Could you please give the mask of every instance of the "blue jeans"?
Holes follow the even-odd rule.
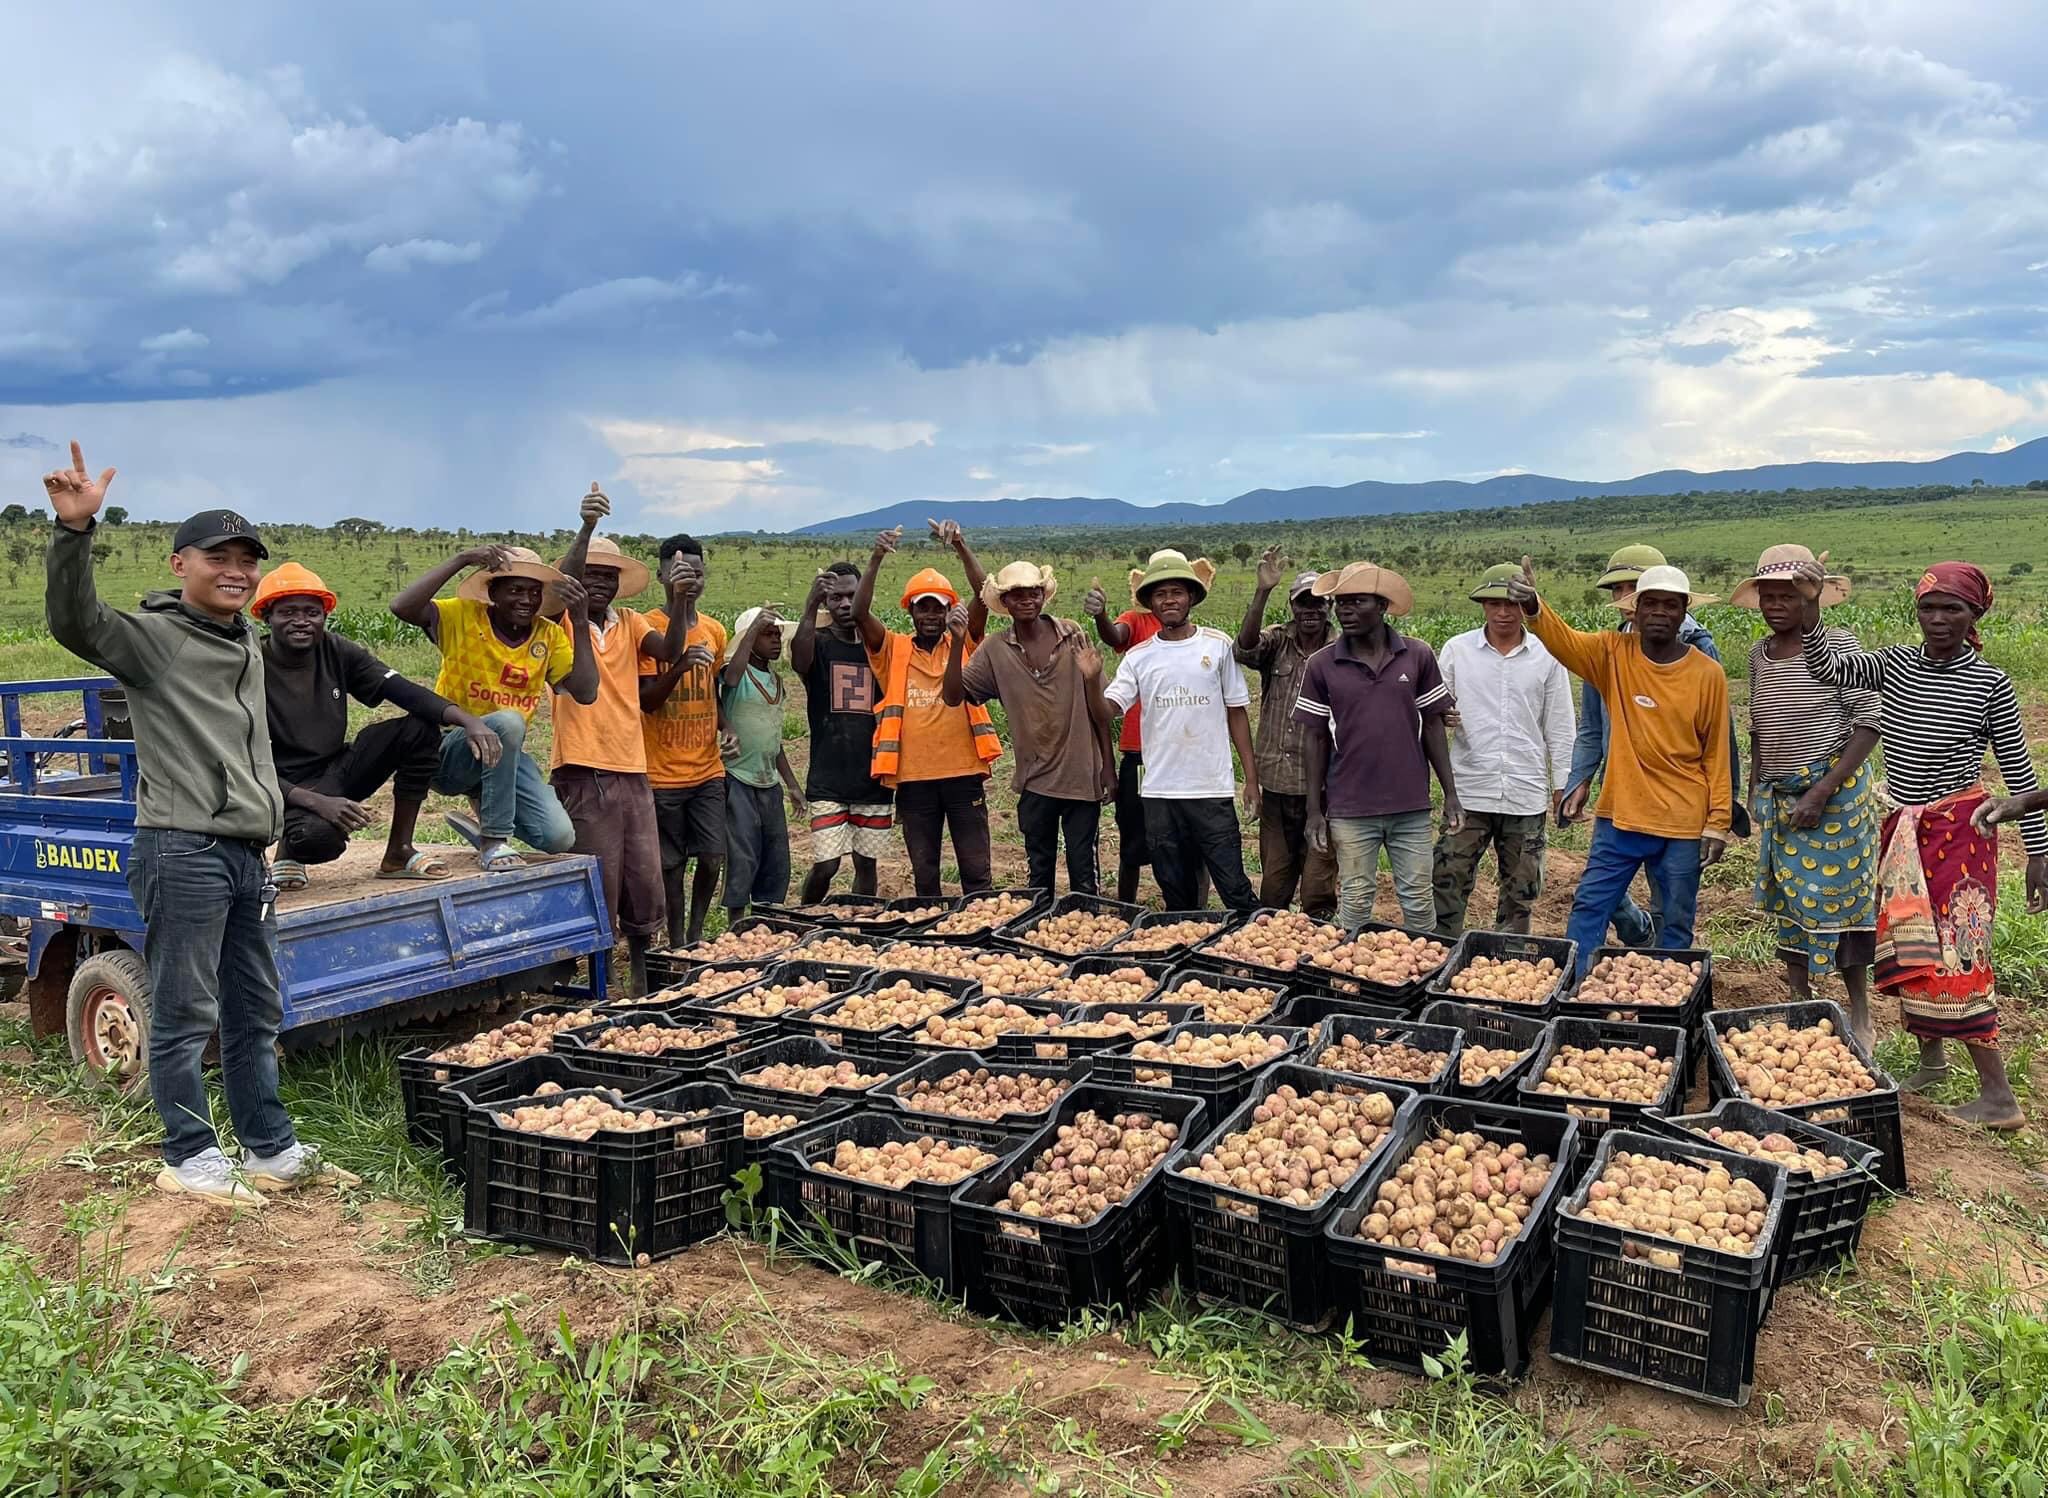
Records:
[[[1656,944],[1664,950],[1692,947],[1701,865],[1700,839],[1676,839],[1620,830],[1609,820],[1597,818],[1586,864],[1579,883],[1565,934],[1578,944],[1578,975],[1585,976],[1639,868],[1646,873],[1662,914]]]
[[[1377,884],[1379,852],[1384,848],[1391,866],[1404,926],[1419,931],[1432,931],[1436,924],[1433,882],[1433,836],[1429,809],[1404,814],[1351,818],[1329,818],[1327,825],[1339,876],[1338,926],[1353,932],[1371,917]]]
[[[528,723],[518,712],[503,710],[486,715],[482,720],[497,733],[504,746],[498,765],[487,770],[473,753],[461,728],[450,728],[442,734],[439,768],[433,789],[448,795],[480,795],[480,826],[487,841],[517,837],[540,852],[559,853],[570,852],[576,841],[575,827],[536,763],[522,752]]]
[[[295,1143],[293,1128],[279,1099],[276,1044],[284,1014],[275,951],[275,918],[267,907],[274,897],[263,849],[255,844],[182,831],[144,828],[136,831],[128,875],[129,888],[146,925],[144,952],[151,979],[148,1064],[152,1096],[165,1129],[164,1158],[174,1167],[218,1145],[202,1076],[201,1055],[217,1027],[227,1109],[242,1147],[269,1157]]]
[[[733,918],[750,905],[779,904],[786,901],[791,872],[790,850],[782,784],[762,788],[728,775],[726,781],[727,834],[724,903]]]

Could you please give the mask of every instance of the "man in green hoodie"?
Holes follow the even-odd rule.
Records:
[[[176,531],[170,565],[182,588],[149,593],[135,614],[110,610],[96,597],[90,548],[114,468],[90,478],[76,441],[71,466],[45,476],[45,491],[57,519],[47,557],[46,619],[57,642],[113,675],[127,689],[139,769],[136,831],[127,880],[146,927],[144,951],[152,982],[147,1044],[152,1095],[167,1134],[158,1188],[224,1204],[261,1206],[261,1188],[282,1190],[317,1182],[352,1185],[357,1178],[324,1161],[316,1147],[299,1142],[279,1097],[276,1044],[282,1020],[271,881],[264,851],[280,835],[284,813],[267,735],[262,656],[256,633],[244,615],[268,555],[257,531],[233,511],[213,510],[191,517]],[[238,1166],[224,1156],[212,1126],[201,1070],[202,1052],[217,1027],[227,1105],[244,1152]]]

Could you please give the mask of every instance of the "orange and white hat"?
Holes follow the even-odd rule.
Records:
[[[921,570],[910,578],[901,597],[901,606],[907,610],[919,599],[929,597],[940,599],[950,608],[960,602],[958,592],[942,572],[930,567]]]
[[[337,597],[317,574],[295,561],[287,561],[261,578],[251,605],[251,613],[260,619],[278,599],[293,596],[309,596],[320,602],[326,612],[331,613],[337,606]]]

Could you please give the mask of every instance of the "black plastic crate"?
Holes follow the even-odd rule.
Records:
[[[1550,1018],[1567,987],[1575,981],[1577,944],[1566,939],[1487,931],[1468,931],[1460,938],[1444,968],[1424,990],[1425,1000],[1443,999],[1461,1003],[1500,1008],[1508,1012],[1543,1019]],[[1538,962],[1547,957],[1557,964],[1558,976],[1551,992],[1542,1003],[1523,1003],[1484,994],[1464,994],[1452,990],[1449,985],[1477,957]]]
[[[1108,946],[1115,936],[1078,951],[1066,951],[1040,944],[1035,935],[1039,927],[1048,920],[1077,911],[1123,917],[1126,923],[1119,936],[1134,928],[1137,921],[1144,913],[1143,907],[1095,895],[1069,893],[1052,902],[1050,906],[1033,911],[999,928],[996,934],[1021,949],[1036,952],[1057,961],[1071,961],[1078,957],[1093,954]]]
[[[863,974],[863,982],[846,994],[790,1022],[791,1033],[807,1035],[856,1055],[880,1060],[896,1058],[898,1051],[886,1045],[887,1039],[903,1036],[904,1026],[887,1026],[876,1030],[849,1027],[836,1016],[848,998],[889,988],[899,981],[908,981],[921,989],[947,993],[951,1002],[939,1013],[950,1014],[980,997],[980,986],[972,981],[896,969],[887,969]]]
[[[885,1113],[851,1113],[789,1133],[770,1154],[770,1170],[781,1174],[792,1217],[803,1226],[822,1226],[849,1245],[861,1261],[911,1269],[958,1293],[952,1242],[952,1196],[963,1183],[939,1184],[918,1182],[899,1189],[818,1170],[815,1164],[845,1140],[866,1148],[930,1137],[945,1143],[972,1144],[995,1156],[984,1169],[993,1168],[1014,1153],[1017,1141],[1011,1137],[995,1148],[949,1126]]]
[[[703,1118],[685,1118],[680,1111],[652,1130],[634,1133],[603,1132],[585,1142],[520,1132],[497,1122],[496,1111],[531,1103],[557,1104],[588,1092],[499,1100],[472,1110],[468,1123],[469,1164],[465,1190],[466,1230],[491,1238],[555,1248],[601,1263],[631,1265],[642,1253],[652,1259],[667,1257],[725,1229],[723,1198],[739,1165],[740,1111],[726,1102],[701,1104],[712,1110]]]
[[[635,1010],[668,1012],[714,1004],[726,994],[762,981],[778,963],[778,958],[749,961],[686,964],[689,970],[668,980],[664,986],[625,1006]],[[700,993],[690,987],[700,983],[710,992]],[[724,980],[735,978],[727,987]]]
[[[999,952],[1014,956],[1027,956],[1051,963],[1062,976],[1071,965],[1064,960],[1053,961],[1041,953],[1025,953],[1005,942],[987,943],[941,943],[919,940],[891,944],[880,959],[886,968],[913,974],[928,974],[934,977],[953,978],[963,975],[939,969],[939,964],[931,959],[941,954],[955,963],[983,954]],[[1020,998],[1034,996],[1043,991],[1044,984],[1012,993],[998,993],[988,990],[986,982],[977,975],[969,973],[970,980],[983,982],[985,997]]]
[[[1681,1105],[1688,1089],[1691,1067],[1685,1031],[1676,1027],[1635,1024],[1628,1022],[1562,1018],[1551,1021],[1546,1039],[1518,1083],[1518,1106],[1570,1113],[1581,1121],[1579,1136],[1583,1152],[1612,1130],[1638,1127],[1643,1116],[1653,1111],[1668,1112]],[[1535,1090],[1559,1047],[1566,1045],[1581,1047],[1655,1047],[1659,1055],[1675,1058],[1672,1075],[1657,1099],[1641,1104],[1601,1098],[1542,1093]]]
[[[1471,1086],[1455,1079],[1449,1093],[1473,1101],[1511,1103],[1517,1100],[1520,1082],[1549,1034],[1548,1021],[1478,1006],[1437,999],[1424,1006],[1418,1018],[1424,1023],[1454,1027],[1465,1037],[1465,1048],[1482,1047],[1493,1050],[1516,1050],[1522,1055],[1499,1076]]]
[[[972,1307],[1039,1328],[1065,1324],[1088,1307],[1109,1307],[1135,1313],[1171,1272],[1176,1258],[1170,1227],[1164,1170],[1176,1152],[1171,1150],[1134,1184],[1125,1198],[1088,1223],[1071,1224],[1027,1217],[1004,1206],[1008,1190],[1083,1111],[1106,1115],[1145,1113],[1176,1125],[1183,1141],[1200,1135],[1209,1116],[1206,1103],[1186,1095],[1110,1087],[1091,1080],[1079,1083],[1062,1098],[1042,1127],[1003,1163],[959,1188],[953,1198],[955,1267]]]
[[[1261,908],[1251,913],[1197,945],[1188,953],[1187,960],[1191,966],[1228,977],[1256,983],[1261,986],[1293,988],[1311,985],[1298,966],[1287,968],[1270,966],[1223,954],[1215,950],[1219,941],[1236,931],[1272,918],[1294,913]],[[1329,922],[1319,922],[1325,927],[1341,936],[1341,930]]]
[[[877,909],[887,904],[883,897],[850,893],[827,894],[821,901],[804,904],[781,903],[757,905],[753,907],[755,913],[811,926],[836,924],[852,917],[863,911]]]
[[[1645,1127],[1712,1150],[1722,1147],[1694,1131],[1717,1127],[1745,1132],[1759,1137],[1780,1132],[1802,1148],[1812,1148],[1848,1161],[1850,1169],[1825,1179],[1787,1167],[1787,1197],[1781,1233],[1784,1250],[1783,1280],[1795,1280],[1826,1271],[1850,1259],[1858,1246],[1870,1202],[1877,1186],[1881,1153],[1873,1146],[1740,1098],[1724,1098],[1708,1112],[1681,1116],[1651,1115],[1642,1121]]]
[[[809,932],[801,942],[788,953],[785,960],[792,963],[808,963],[840,971],[865,974],[884,964],[885,949],[898,938],[894,935],[880,935],[857,928],[819,927]],[[813,954],[828,948],[834,952],[843,952],[850,948],[863,955],[856,957],[850,955],[820,957]]]
[[[913,896],[882,901],[877,908],[868,908],[850,913],[844,920],[845,925],[857,932],[894,937],[908,936],[923,930],[951,913],[956,901],[947,896],[923,897]],[[939,913],[914,917],[909,913],[935,907]]]
[[[880,1042],[882,1059],[900,1067],[910,1066],[934,1054],[955,1053],[1011,1062],[1031,1062],[1043,1059],[1036,1054],[1036,1043],[1044,1036],[1034,1033],[996,1036],[992,1043],[980,1047],[940,1046],[924,1042],[918,1032],[898,1031],[885,1035]],[[1039,1016],[1064,1018],[1070,1006],[1030,995],[1014,996],[990,994],[984,990],[975,993],[971,1000],[953,1012],[953,1017],[964,1015],[977,1005],[998,1002],[1017,1007]]]
[[[1701,964],[1702,970],[1683,1003],[1677,1006],[1615,1004],[1582,1001],[1577,994],[1581,984],[1576,982],[1560,1001],[1556,1011],[1559,1016],[1626,1020],[1631,1022],[1680,1026],[1697,1040],[1705,1013],[1712,1007],[1713,983],[1713,958],[1710,949],[1638,949],[1606,945],[1595,950],[1592,967],[1602,959],[1636,952],[1645,957]]]
[[[1131,931],[1104,949],[1106,954],[1172,962],[1184,959],[1199,943],[1212,939],[1238,924],[1245,918],[1239,913],[1230,911],[1200,910],[1196,911],[1148,911],[1137,919]],[[1193,939],[1179,940],[1163,947],[1139,948],[1129,945],[1151,930],[1184,922],[1200,922],[1210,928]]]
[[[718,1059],[775,1038],[773,1021],[702,1020],[696,1014],[673,1011],[625,1011],[607,1014],[595,1024],[560,1033],[555,1039],[556,1052],[611,1084],[644,1087],[663,1080],[679,1082],[701,1079]],[[675,1047],[652,1056],[606,1050],[599,1043],[606,1032],[647,1025],[665,1028],[676,1033]],[[730,1024],[730,1034],[713,1033]]]
[[[1432,981],[1447,968],[1453,956],[1455,943],[1446,941],[1439,933],[1415,930],[1388,923],[1367,920],[1360,928],[1361,933],[1396,931],[1409,938],[1433,942],[1445,950],[1444,960],[1428,971],[1404,983],[1392,984],[1346,972],[1326,965],[1329,954],[1321,953],[1302,959],[1299,970],[1305,981],[1334,994],[1368,1000],[1407,1009],[1415,1007]]]
[[[683,982],[695,970],[705,965],[704,960],[681,955],[679,950],[651,950],[646,954],[645,965],[651,996],[660,990]]]
[[[1880,1085],[1874,1091],[1843,1099],[1795,1105],[1764,1101],[1759,1104],[1876,1148],[1881,1158],[1876,1168],[1879,1182],[1893,1192],[1907,1193],[1901,1100],[1898,1086],[1856,1039],[1840,1006],[1832,1001],[1816,1000],[1709,1013],[1707,1020],[1709,1101],[1733,1096],[1759,1103],[1737,1080],[1721,1043],[1728,1030],[1783,1021],[1798,1029],[1827,1018]]]
[[[866,1106],[871,1089],[886,1086],[900,1068],[834,1048],[812,1037],[785,1037],[724,1058],[711,1069],[711,1079],[725,1083],[745,1105],[777,1112],[793,1111],[780,1105],[819,1096],[860,1106]],[[868,1088],[831,1086],[822,1095],[784,1091],[743,1080],[746,1075],[772,1065],[791,1064],[803,1066],[836,1065],[841,1062],[853,1062],[858,1072],[881,1075],[883,1080]]]
[[[1349,1314],[1351,1332],[1372,1361],[1420,1371],[1424,1358],[1441,1358],[1454,1337],[1466,1336],[1468,1365],[1475,1374],[1518,1379],[1527,1371],[1532,1334],[1550,1297],[1554,1273],[1554,1216],[1570,1178],[1570,1164],[1576,1155],[1577,1121],[1565,1115],[1440,1097],[1424,1097],[1413,1107],[1371,1171],[1346,1192],[1326,1231],[1334,1294],[1340,1315]],[[1523,1143],[1531,1156],[1548,1155],[1554,1164],[1518,1233],[1490,1265],[1406,1248],[1388,1248],[1357,1235],[1381,1188],[1420,1145],[1440,1129],[1475,1133],[1496,1144]]]
[[[440,1090],[448,1082],[460,1080],[502,1063],[471,1065],[431,1059],[436,1052],[474,1037],[457,1036],[440,1038],[409,1049],[396,1057],[396,1070],[409,1140],[421,1149],[447,1149]],[[595,1004],[557,1003],[531,1006],[506,1021],[476,1033],[483,1034],[509,1023],[545,1016],[573,1013],[585,1009],[598,1012]]]
[[[1106,1084],[1139,1090],[1156,1089],[1176,1091],[1203,1098],[1209,1105],[1212,1118],[1232,1111],[1262,1077],[1284,1062],[1302,1063],[1311,1032],[1300,1028],[1262,1023],[1241,1026],[1195,1021],[1174,1026],[1152,1043],[1168,1047],[1182,1034],[1197,1036],[1252,1034],[1281,1037],[1288,1043],[1285,1050],[1251,1068],[1240,1064],[1200,1065],[1161,1059],[1140,1059],[1128,1049],[1101,1052],[1092,1057],[1094,1078]]]
[[[1073,1006],[1059,1030],[1050,1035],[1025,1037],[1033,1061],[1053,1063],[1090,1057],[1106,1052],[1127,1050],[1141,1038],[1156,1038],[1175,1025],[1203,1020],[1199,1006],[1155,999],[1141,1002],[1080,1004]],[[1071,1032],[1074,1025],[1126,1014],[1134,1019],[1153,1014],[1163,1015],[1166,1022],[1147,1034],[1078,1035]]]
[[[1613,1130],[1601,1140],[1589,1171],[1559,1208],[1556,1231],[1557,1270],[1551,1318],[1550,1353],[1556,1359],[1717,1404],[1740,1408],[1753,1391],[1757,1335],[1770,1303],[1777,1272],[1787,1178],[1781,1167],[1711,1148],[1697,1149],[1663,1132]],[[1623,1229],[1573,1216],[1617,1150],[1698,1164],[1721,1163],[1731,1176],[1757,1183],[1768,1200],[1765,1229],[1749,1256]],[[1677,1256],[1676,1268],[1650,1262],[1648,1251]]]
[[[1396,1081],[1421,1093],[1447,1094],[1456,1080],[1458,1063],[1463,1047],[1463,1035],[1455,1028],[1408,1020],[1381,1020],[1357,1016],[1335,1015],[1322,1020],[1303,1047],[1302,1055],[1307,1064],[1375,1080]],[[1348,1035],[1365,1044],[1401,1044],[1442,1057],[1438,1068],[1430,1078],[1419,1081],[1354,1071],[1323,1059],[1328,1048],[1340,1045]]]
[[[958,1072],[984,1070],[995,1076],[1027,1076],[1066,1082],[1069,1090],[1091,1073],[1086,1061],[1032,1064],[988,1061],[975,1053],[949,1050],[923,1059],[893,1079],[885,1092],[872,1097],[869,1108],[933,1126],[951,1127],[956,1123],[995,1131],[1004,1138],[1021,1139],[1040,1130],[1058,1107],[1060,1098],[1041,1110],[1009,1113],[996,1120],[968,1119],[940,1111],[911,1107],[904,1094],[920,1083],[933,1083]]]
[[[921,932],[922,939],[936,943],[974,946],[987,944],[1001,927],[1017,920],[1027,919],[1035,912],[1049,906],[1052,900],[1052,890],[1040,887],[1019,887],[1014,889],[982,891],[961,896],[954,900],[951,915],[965,912],[977,903],[1002,894],[1030,900],[1031,906],[1020,915],[1012,915],[963,932],[942,932],[936,929],[946,918]]]
[[[467,1075],[438,1086],[438,1098],[441,1117],[441,1155],[446,1166],[458,1181],[467,1174],[467,1121],[472,1106],[504,1098],[530,1096],[549,1083],[566,1090],[617,1088],[630,1097],[635,1088],[590,1071],[566,1055],[551,1051],[469,1071]]]
[[[1273,1016],[1276,1022],[1311,1028],[1334,1016],[1348,1016],[1389,1021],[1404,1019],[1409,1012],[1403,1007],[1373,1002],[1356,996],[1335,994],[1321,991],[1297,992],[1282,1002]]]
[[[780,1208],[787,1217],[795,1204],[787,1197],[785,1176],[770,1169],[771,1157],[783,1138],[803,1128],[854,1112],[856,1106],[836,1098],[812,1098],[778,1094],[776,1101],[767,1104],[756,1099],[734,1096],[734,1100],[742,1111],[742,1134],[739,1150],[739,1169],[757,1165],[761,1172],[761,1186],[755,1202],[758,1209]],[[790,1117],[796,1121],[773,1133],[750,1138],[745,1131],[745,1114],[751,1112],[759,1118]],[[726,1086],[723,1082],[702,1085]]]
[[[842,965],[790,961],[772,964],[761,979],[701,1003],[677,1006],[672,1012],[679,1016],[698,1020],[717,1019],[768,1026],[774,1035],[788,1037],[808,1035],[808,1018],[812,1011],[861,986],[869,978],[867,971]],[[808,1010],[789,1009],[774,1015],[752,1014],[732,1006],[753,1002],[748,996],[807,983],[821,984],[831,995]]]
[[[1197,1141],[1167,1160],[1167,1192],[1184,1230],[1187,1268],[1195,1291],[1206,1298],[1258,1308],[1296,1327],[1319,1329],[1330,1322],[1334,1309],[1325,1226],[1338,1209],[1349,1180],[1306,1208],[1180,1174],[1225,1137],[1249,1128],[1253,1109],[1280,1086],[1293,1086],[1300,1092],[1383,1093],[1393,1101],[1396,1112],[1388,1131],[1351,1179],[1369,1172],[1390,1139],[1399,1134],[1403,1113],[1418,1096],[1410,1089],[1289,1062],[1264,1069],[1249,1096]]]
[[[1228,993],[1242,993],[1255,990],[1268,991],[1274,995],[1271,1008],[1251,1017],[1250,1023],[1279,1023],[1276,1017],[1296,992],[1288,984],[1260,978],[1234,976],[1190,963],[1170,973],[1157,998],[1173,1002],[1201,1002],[1179,999],[1178,994],[1189,985],[1199,983],[1210,989]],[[1208,1016],[1205,1006],[1201,1017]]]
[[[728,929],[730,933],[743,934],[758,928],[786,934],[791,940],[778,950],[761,956],[758,960],[765,963],[787,955],[789,949],[813,928],[813,923],[774,916],[750,915],[732,923]],[[714,955],[710,949],[718,938],[710,938],[688,946],[671,949],[659,955],[665,958],[697,964],[734,960],[722,954]],[[650,967],[650,981],[655,981],[654,970]]]
[[[1152,985],[1142,997],[1149,999],[1157,997],[1159,988],[1173,972],[1174,964],[1165,958],[1143,958],[1106,953],[1076,958],[1068,961],[1066,978],[1070,980],[1092,975],[1101,975],[1135,969],[1144,973]],[[1039,996],[1069,1004],[1127,1002],[1123,1000],[1086,1000],[1077,998],[1056,983],[1039,992]]]

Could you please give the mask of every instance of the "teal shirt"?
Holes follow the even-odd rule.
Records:
[[[727,775],[764,789],[778,784],[777,759],[781,752],[785,689],[775,672],[748,664],[738,684],[721,688],[721,703],[727,726],[738,739],[738,751],[723,756]]]

